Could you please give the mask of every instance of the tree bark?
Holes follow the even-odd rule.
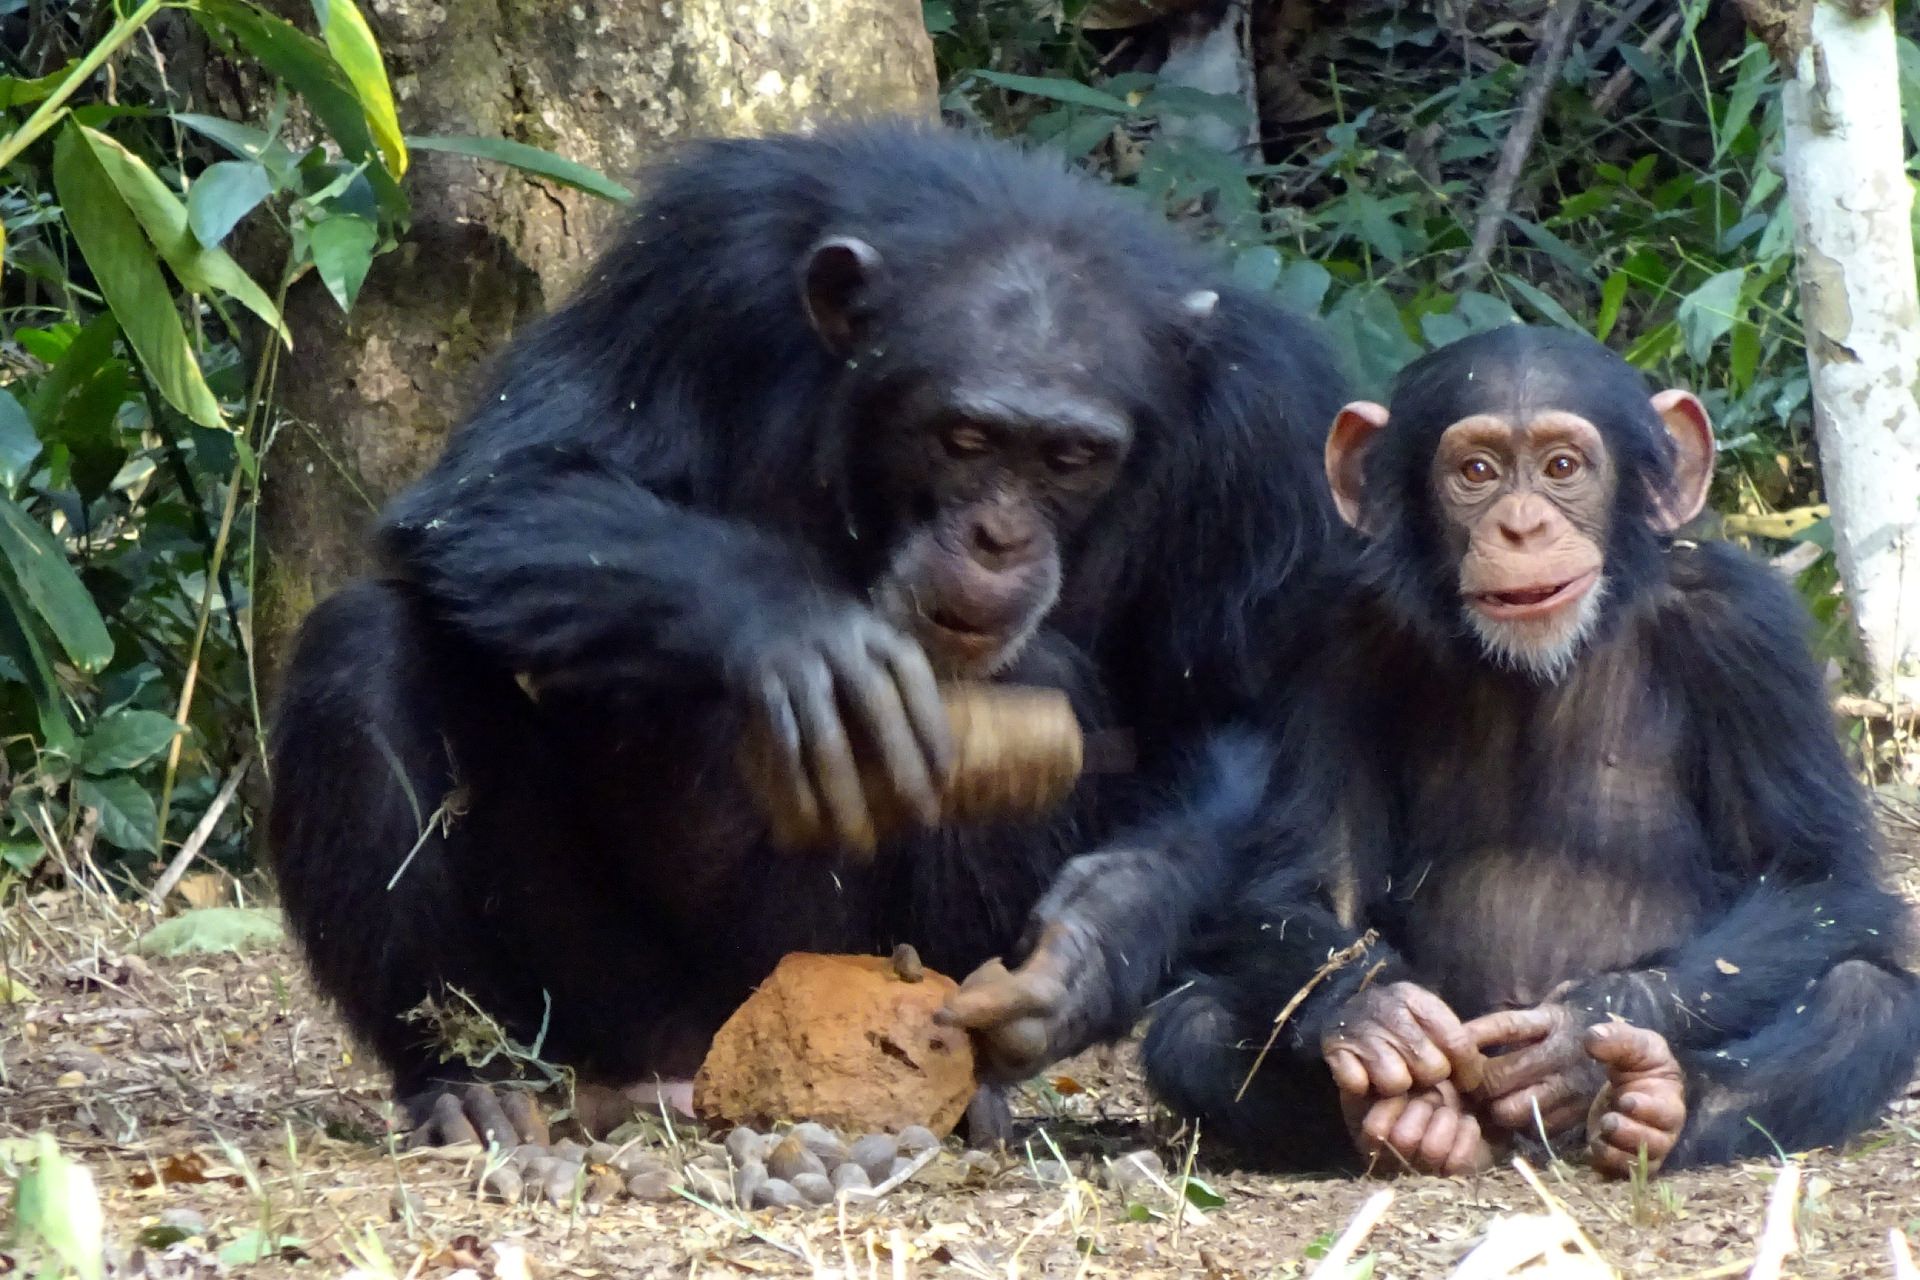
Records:
[[[376,260],[351,317],[344,317],[316,280],[304,281],[288,300],[287,315],[297,346],[284,362],[277,402],[284,417],[266,457],[254,625],[263,696],[268,694],[291,632],[311,605],[369,566],[365,534],[374,511],[429,464],[474,391],[479,365],[520,324],[555,304],[586,267],[620,210],[594,197],[497,166],[446,154],[415,152],[407,179],[413,224],[399,251]],[[621,179],[675,141],[697,136],[760,133],[868,114],[930,114],[936,105],[936,77],[918,0],[442,0],[375,0],[366,7],[387,57],[406,132],[500,136],[538,145]]]
[[[1792,5],[1745,0],[1749,19],[1789,72],[1783,91],[1786,179],[1795,220],[1799,286],[1824,487],[1831,506],[1835,549],[1876,694],[1892,702],[1914,690],[1920,659],[1920,366],[1920,316],[1911,221],[1912,194],[1905,171],[1896,43],[1890,6],[1870,0]]]

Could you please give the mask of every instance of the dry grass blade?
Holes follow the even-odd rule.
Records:
[[[148,905],[156,911],[162,908],[167,897],[178,884],[192,862],[207,842],[250,769],[252,761],[249,755],[233,770],[204,814],[160,877],[155,882],[148,894]]]
[[[1333,1280],[1342,1275],[1363,1242],[1384,1216],[1394,1199],[1393,1190],[1381,1190],[1367,1200],[1323,1258],[1309,1275],[1308,1280],[1318,1280],[1322,1277]]]
[[[1305,999],[1330,975],[1362,958],[1377,939],[1377,931],[1370,930],[1357,941],[1329,956],[1329,958],[1285,1004],[1275,1018],[1269,1035],[1250,1067],[1235,1096],[1236,1103],[1242,1100],[1248,1088],[1276,1041],[1280,1032]]]
[[[1512,1163],[1517,1172],[1547,1207],[1549,1213],[1563,1220],[1569,1231],[1572,1243],[1589,1259],[1605,1268],[1609,1274],[1614,1274],[1614,1269],[1593,1244],[1565,1204],[1549,1190],[1524,1158],[1516,1157]]]
[[[1785,1163],[1769,1197],[1767,1213],[1756,1259],[1748,1280],[1779,1280],[1785,1261],[1798,1248],[1794,1220],[1799,1198],[1801,1167],[1797,1162],[1790,1161]]]

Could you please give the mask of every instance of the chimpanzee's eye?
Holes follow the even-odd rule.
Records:
[[[1084,469],[1096,461],[1098,455],[1090,446],[1075,443],[1063,445],[1050,452],[1048,456],[1048,465],[1057,472],[1070,472]]]
[[[948,453],[956,457],[976,456],[987,451],[991,443],[986,432],[976,425],[965,423],[958,423],[949,427],[944,434],[943,442]]]
[[[1476,457],[1467,460],[1460,466],[1459,473],[1466,482],[1473,485],[1483,485],[1494,480],[1497,474],[1492,464],[1484,458]]]
[[[1577,455],[1570,452],[1561,452],[1550,457],[1545,466],[1547,476],[1556,480],[1565,480],[1577,474],[1582,466],[1582,461]]]

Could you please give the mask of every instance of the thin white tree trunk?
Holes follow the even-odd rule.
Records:
[[[1798,268],[1816,427],[1839,564],[1878,694],[1911,696],[1920,684],[1920,401],[1920,316],[1911,221],[1912,193],[1905,170],[1895,36],[1890,6],[1815,0],[1807,44],[1798,50],[1784,94],[1786,176],[1797,229]]]

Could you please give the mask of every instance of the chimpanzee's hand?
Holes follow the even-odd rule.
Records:
[[[889,798],[931,825],[939,820],[942,789],[951,765],[950,729],[930,665],[919,646],[863,606],[850,601],[783,618],[741,639],[727,659],[728,676],[773,744],[778,786],[802,829],[825,828],[847,848],[870,853],[876,841],[872,802]],[[844,715],[881,768],[867,775],[882,778],[894,795],[874,798],[866,793]]]
[[[1404,1171],[1455,1177],[1487,1170],[1493,1163],[1494,1151],[1483,1135],[1478,1121],[1451,1082],[1446,1081],[1411,1093],[1381,1098],[1342,1094],[1342,1104],[1357,1150],[1375,1160],[1374,1172]]]
[[[1563,1133],[1582,1121],[1604,1080],[1604,1071],[1584,1047],[1588,1027],[1567,1005],[1546,1003],[1527,1009],[1497,1011],[1469,1021],[1465,1030],[1482,1051],[1505,1050],[1487,1057],[1482,1091],[1492,1122],[1511,1133],[1535,1130],[1535,1108],[1547,1136]]]
[[[1479,1085],[1484,1060],[1460,1020],[1440,997],[1413,982],[1400,982],[1364,989],[1343,1007],[1331,1028],[1322,1035],[1322,1053],[1342,1093],[1357,1096],[1391,1097],[1450,1080],[1460,1091],[1471,1091]]]
[[[1685,1088],[1682,1070],[1666,1040],[1656,1032],[1620,1021],[1590,1027],[1583,1038],[1587,1053],[1605,1068],[1608,1082],[1594,1101],[1588,1124],[1589,1155],[1594,1168],[1612,1177],[1628,1177],[1638,1168],[1643,1149],[1650,1171],[1659,1168],[1678,1140],[1686,1118]]]
[[[973,1035],[981,1076],[992,1083],[1026,1080],[1060,1057],[1078,1050],[1082,1017],[1073,992],[1088,990],[1104,981],[1104,973],[1087,971],[1103,964],[1089,933],[1068,921],[1045,925],[1027,960],[1011,971],[997,958],[977,967],[935,1016],[942,1024],[966,1027]]]

